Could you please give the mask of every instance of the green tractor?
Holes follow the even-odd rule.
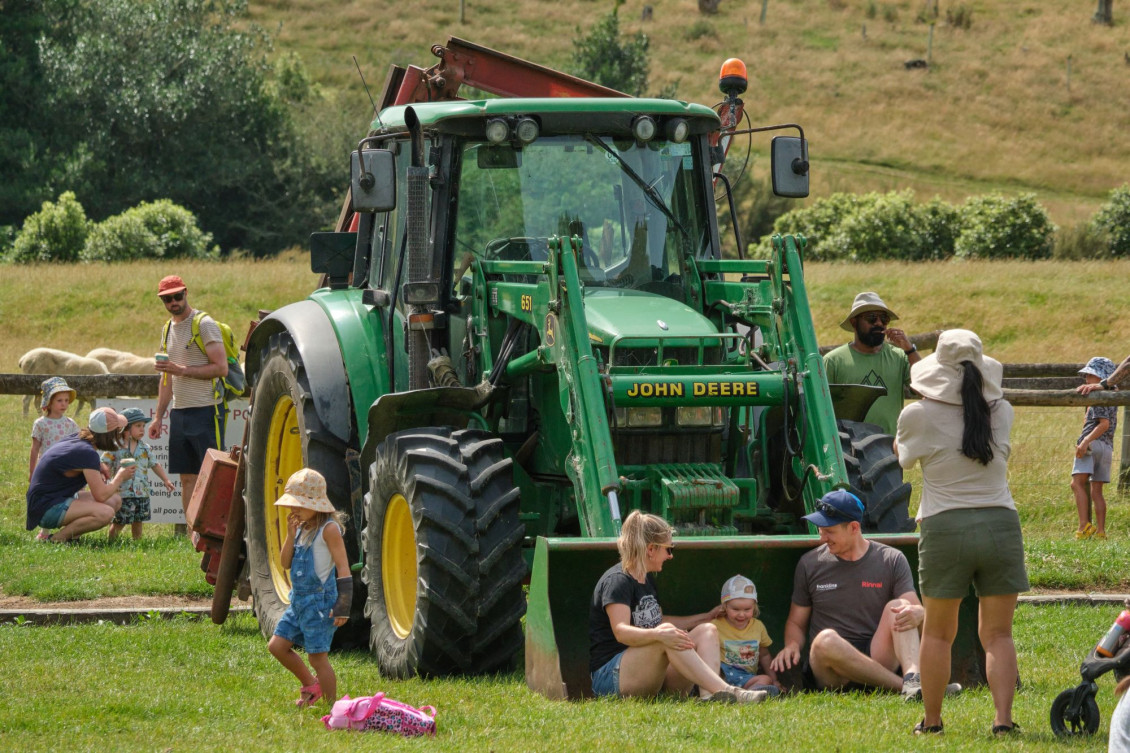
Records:
[[[861,422],[876,388],[828,385],[810,317],[803,275],[803,238],[776,237],[771,260],[746,260],[725,252],[714,199],[728,132],[714,109],[670,100],[582,96],[419,101],[397,106],[395,80],[369,133],[352,156],[352,188],[336,232],[312,236],[312,269],[325,275],[323,288],[264,317],[248,338],[246,368],[253,392],[244,459],[247,572],[261,629],[269,635],[287,603],[288,575],[278,556],[287,525],[273,505],[290,473],[306,465],[323,473],[334,505],[350,514],[347,549],[356,571],[353,617],[338,633],[339,643],[368,644],[383,674],[399,677],[489,673],[508,668],[523,647],[522,620],[526,614],[525,658],[529,685],[553,698],[588,694],[586,605],[598,575],[613,561],[621,519],[633,508],[661,514],[678,530],[678,555],[663,573],[661,591],[673,612],[708,609],[725,577],[741,571],[757,580],[771,633],[783,629],[796,559],[818,542],[802,517],[829,489],[849,488],[867,503],[865,526],[917,559],[908,492],[887,436]],[[773,139],[773,185],[785,195],[807,195],[807,146],[802,136]],[[739,102],[735,86],[721,109],[730,123]],[[543,68],[502,56],[512,72]],[[586,84],[549,71],[571,86]]]

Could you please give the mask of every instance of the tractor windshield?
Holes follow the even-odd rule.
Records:
[[[582,274],[587,284],[652,290],[681,298],[680,276],[684,257],[708,255],[710,251],[708,212],[714,203],[705,199],[694,145],[656,140],[641,144],[633,140],[581,134],[545,137],[522,147],[471,142],[463,144],[459,183],[458,219],[454,230],[457,248],[456,269],[466,269],[471,258],[545,259],[547,239],[552,236],[580,236],[583,245]]]

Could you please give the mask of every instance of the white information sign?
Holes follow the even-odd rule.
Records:
[[[165,488],[159,477],[151,471],[149,477],[152,523],[184,523],[185,519],[181,501],[180,478],[174,474],[168,474],[176,489],[171,495]],[[225,449],[242,442],[245,424],[249,416],[249,402],[243,399],[229,401],[224,441]],[[114,398],[95,400],[95,407],[109,406],[119,413],[130,407],[139,408],[148,416],[155,416],[157,398]],[[159,439],[153,441],[148,434],[148,429],[152,422],[146,425],[146,434],[142,440],[151,448],[153,460],[168,472],[168,417],[166,416]]]

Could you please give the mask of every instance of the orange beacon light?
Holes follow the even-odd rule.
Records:
[[[729,97],[735,97],[746,91],[748,83],[747,68],[743,61],[737,58],[730,58],[723,63],[720,71],[719,84],[720,90]]]

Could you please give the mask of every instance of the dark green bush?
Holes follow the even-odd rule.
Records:
[[[768,258],[771,254],[770,238],[772,234],[803,234],[809,242],[805,254],[807,259],[817,261],[839,260],[846,258],[837,254],[837,247],[830,241],[847,217],[853,215],[874,202],[878,195],[873,193],[864,195],[845,193],[837,193],[814,202],[809,206],[794,210],[781,215],[774,223],[772,233],[762,238],[753,256]]]
[[[640,31],[628,37],[621,37],[617,10],[625,0],[616,0],[612,12],[597,21],[589,33],[585,34],[577,27],[578,37],[574,38],[573,69],[569,72],[579,77],[634,96],[642,96],[647,88],[649,73],[649,38]]]
[[[1117,257],[1130,256],[1130,184],[1125,184],[1111,192],[1108,201],[1096,214],[1092,220],[1092,228],[1096,235],[1101,237],[1105,243],[1104,252]]]
[[[71,262],[78,260],[91,228],[83,208],[73,192],[67,191],[60,196],[57,203],[47,201],[43,203],[40,211],[27,217],[13,243],[7,258],[17,263],[46,262],[54,261]]]
[[[80,256],[85,261],[118,261],[132,259],[176,258],[217,258],[219,253],[216,247],[208,248],[213,236],[200,230],[195,217],[191,212],[166,199],[149,203],[145,202],[120,214],[109,218],[92,229]]]
[[[997,259],[1002,258],[1037,259],[1050,257],[1055,229],[1046,211],[1036,200],[1034,194],[1028,193],[1012,198],[999,194],[970,197],[961,208],[961,231],[955,241],[955,255],[960,258]]]

